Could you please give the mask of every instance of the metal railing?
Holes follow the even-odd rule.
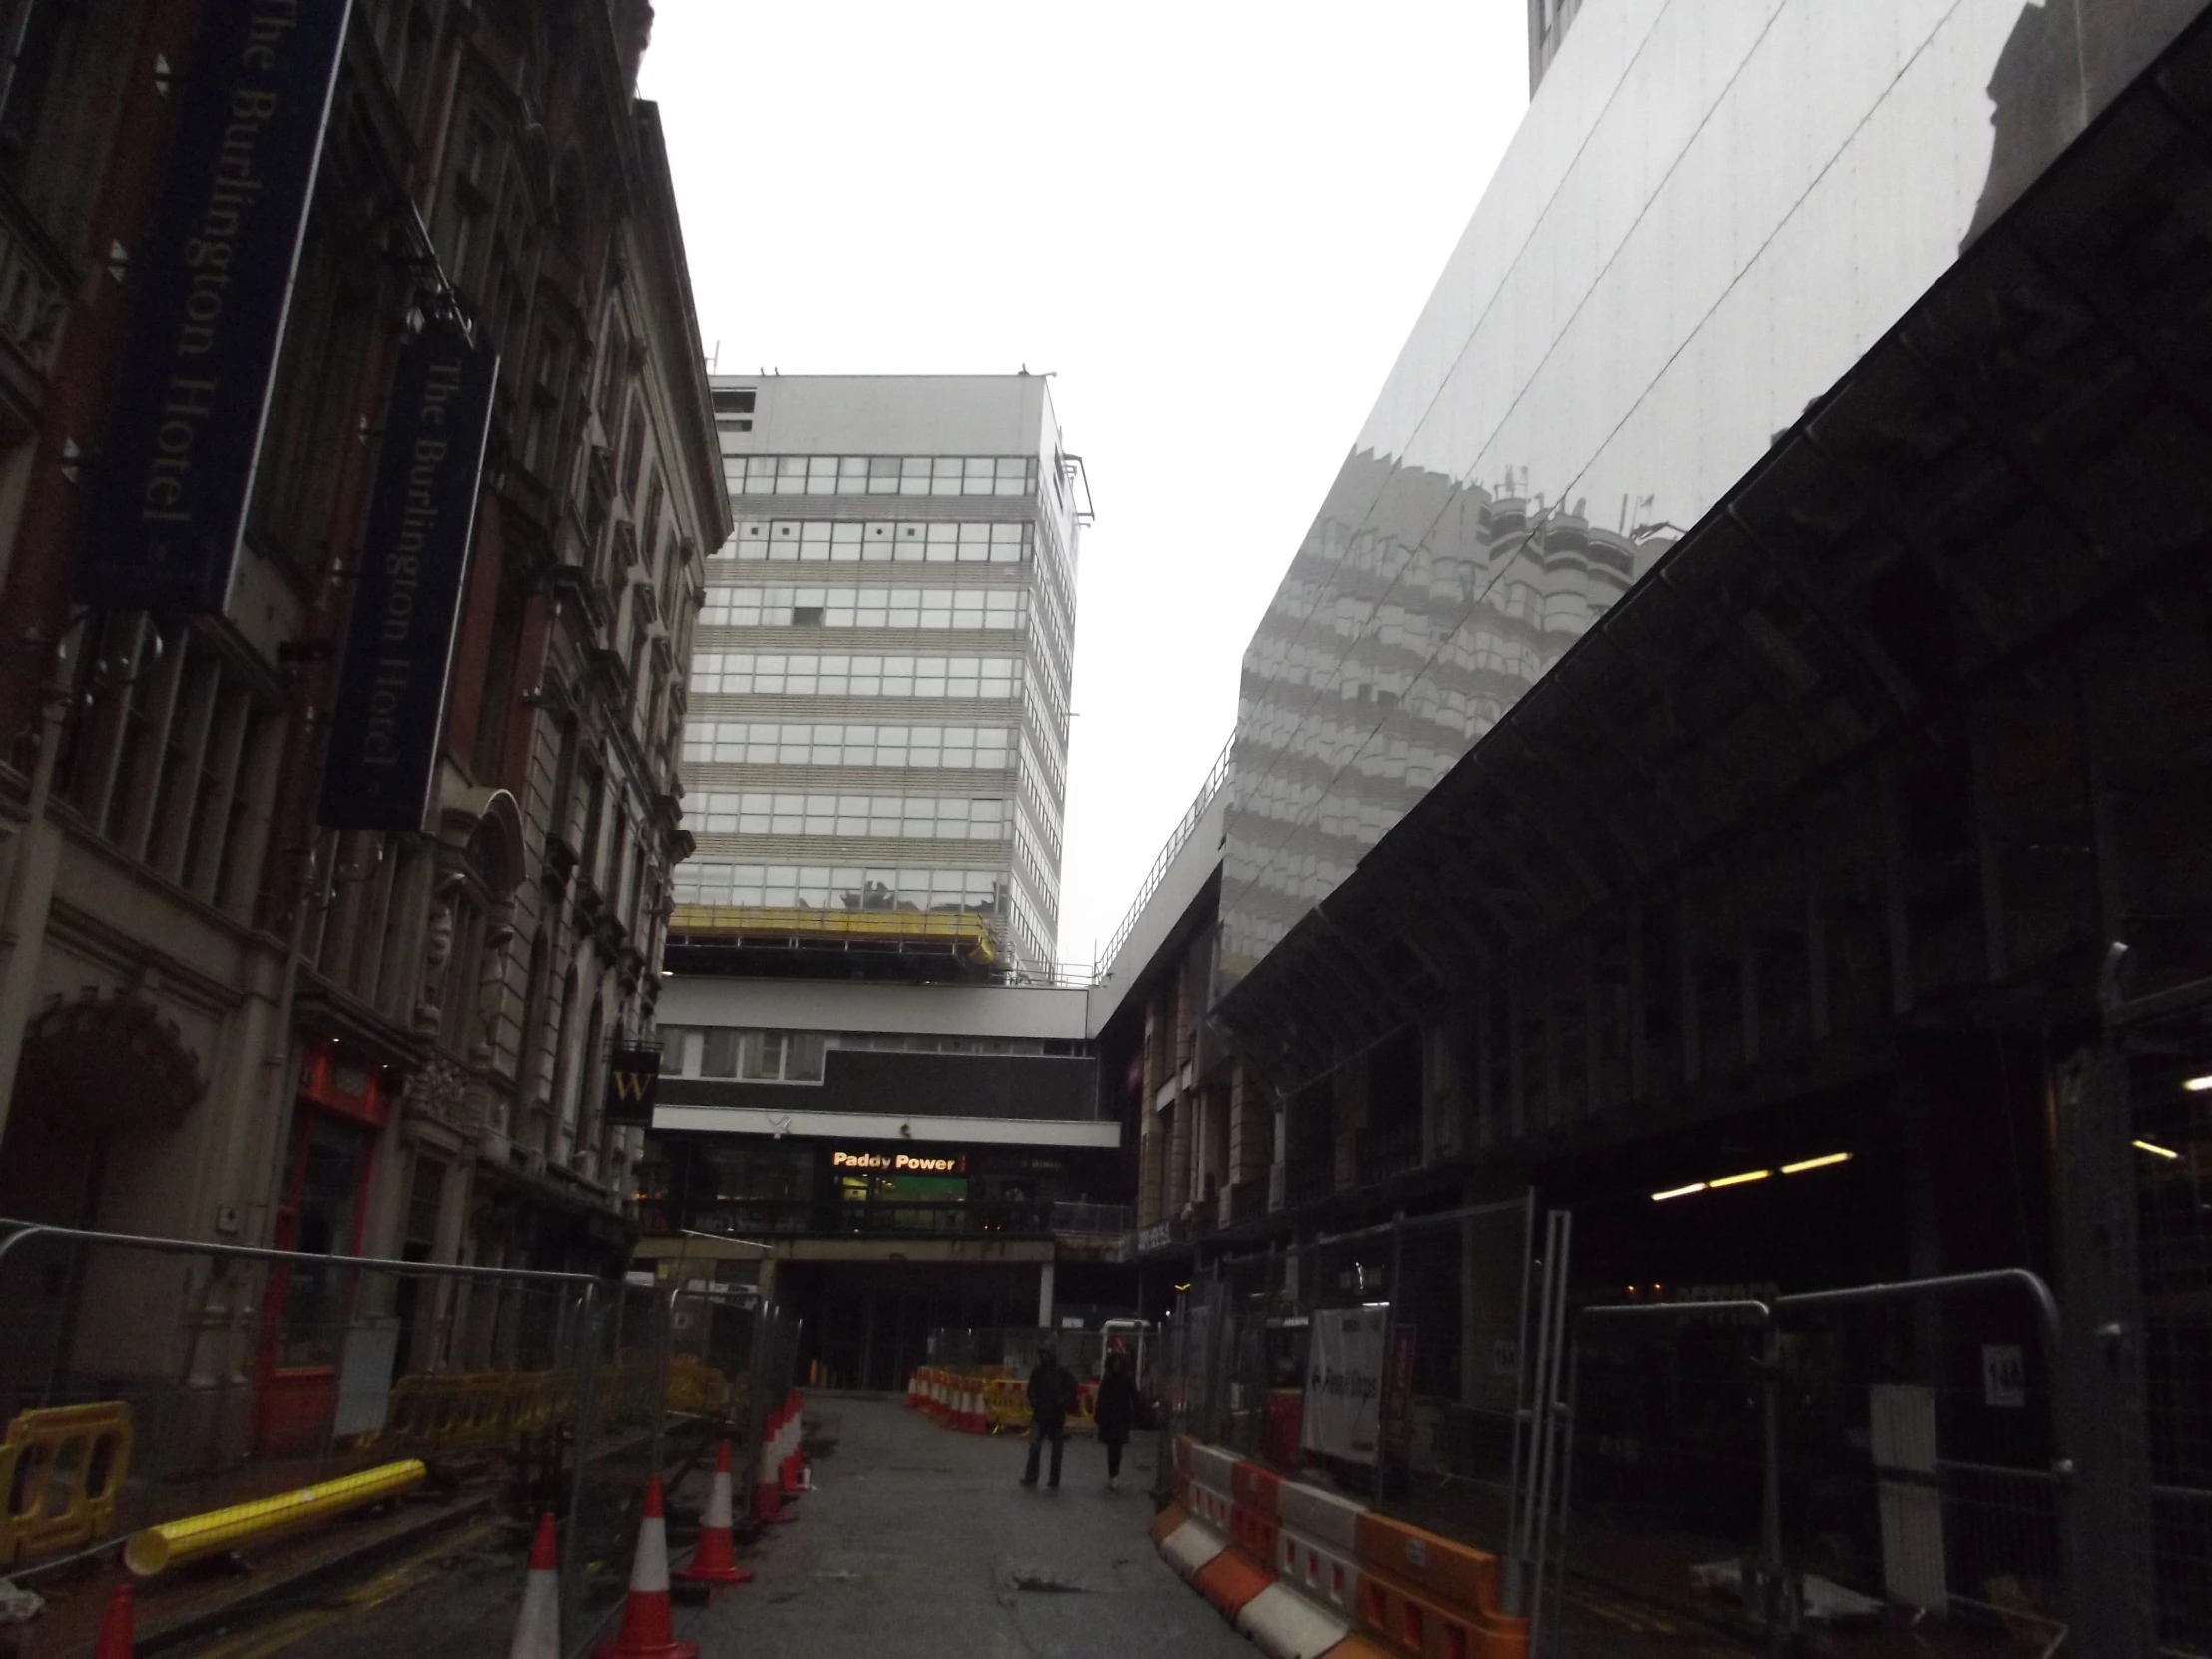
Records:
[[[886,1197],[861,1200],[740,1200],[721,1203],[693,1214],[688,1225],[705,1233],[747,1236],[845,1235],[1046,1237],[1058,1229],[1053,1216],[1058,1206],[1041,1202],[910,1200]]]
[[[1116,1235],[1129,1233],[1132,1225],[1132,1211],[1129,1205],[1062,1201],[1050,1205],[1049,1225],[1051,1232]]]
[[[1617,1576],[1637,1593],[1666,1597],[1676,1584],[1735,1594],[1749,1620],[1787,1646],[1817,1617],[1865,1618],[1891,1602],[1969,1621],[2051,1653],[2064,1639],[2073,1610],[2064,1424],[2049,1384],[2062,1350],[2059,1311],[2045,1282],[2026,1269],[2003,1269],[1754,1299],[1589,1305],[1575,1315],[1558,1414],[1564,1457],[1556,1525],[1537,1545],[1585,1576]],[[1938,1455],[1938,1442],[1956,1434],[1992,1448],[1980,1459]],[[1585,1385],[1603,1332],[1617,1348],[1609,1367]],[[1954,1355],[1979,1350],[1979,1367],[1959,1368]]]
[[[1092,968],[1095,981],[1106,979],[1154,893],[1229,776],[1234,736],[1221,751],[1192,802],[1167,838],[1142,882],[1135,898]]]

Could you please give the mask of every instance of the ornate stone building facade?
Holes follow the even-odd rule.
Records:
[[[730,525],[677,216],[655,109],[633,93],[652,11],[642,0],[355,0],[347,24],[230,597],[219,613],[184,616],[87,607],[71,597],[112,399],[145,365],[129,360],[136,253],[147,245],[205,18],[187,0],[0,0],[0,20],[23,45],[0,95],[0,1215],[254,1244],[553,1267],[614,1264],[625,1248],[637,1130],[610,1127],[601,1107],[609,1048],[650,1032],[671,865],[690,848],[678,822],[684,675],[708,550]],[[427,816],[419,830],[326,830],[316,820],[340,675],[396,361],[424,328],[457,330],[500,360]],[[409,1341],[463,1344],[469,1323],[449,1308]],[[317,1359],[286,1340],[261,1345],[278,1367]]]

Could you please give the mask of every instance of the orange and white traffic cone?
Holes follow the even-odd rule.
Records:
[[[783,1496],[788,1500],[803,1494],[808,1489],[804,1477],[803,1425],[800,1396],[795,1391],[789,1403],[789,1418],[786,1430],[785,1452],[780,1469]]]
[[[561,1659],[558,1561],[554,1515],[541,1513],[530,1553],[525,1588],[508,1659]]]
[[[673,1634],[668,1558],[661,1482],[657,1474],[649,1477],[633,1567],[617,1641],[594,1650],[594,1659],[698,1659],[698,1644],[676,1640]]]
[[[135,1614],[132,1584],[127,1580],[116,1586],[99,1631],[93,1659],[132,1659],[135,1646]]]
[[[730,1585],[750,1582],[754,1574],[736,1564],[734,1549],[732,1472],[729,1440],[718,1441],[717,1459],[704,1518],[692,1562],[675,1575],[681,1579],[715,1585]]]
[[[771,1411],[765,1421],[757,1456],[752,1505],[755,1520],[766,1522],[777,1518],[782,1499],[778,1456],[781,1411]]]

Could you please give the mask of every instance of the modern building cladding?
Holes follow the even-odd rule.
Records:
[[[1585,632],[1907,308],[2199,10],[2198,0],[1866,0],[1844,7],[1822,0],[1587,0],[1578,6],[1536,1],[1548,33],[1531,63],[1542,85],[1244,655],[1226,833],[1217,995],[1227,993]]]
[[[714,376],[712,393],[736,531],[711,560],[692,662],[685,739],[685,822],[698,850],[676,875],[677,903],[719,906],[974,913],[985,918],[1013,967],[1049,965],[1056,942],[1080,512],[1045,377],[1005,376]]]

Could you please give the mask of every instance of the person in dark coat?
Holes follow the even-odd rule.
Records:
[[[1105,1370],[1099,1385],[1095,1413],[1096,1434],[1107,1451],[1108,1490],[1118,1490],[1118,1478],[1123,1451],[1135,1424],[1137,1409],[1137,1393],[1128,1356],[1117,1347],[1108,1357]]]
[[[1066,1419],[1076,1391],[1076,1380],[1059,1362],[1055,1348],[1044,1346],[1026,1383],[1032,1418],[1032,1431],[1025,1472],[1020,1483],[1033,1488],[1037,1483],[1041,1448],[1047,1440],[1051,1445],[1049,1488],[1059,1487],[1064,1453]]]

